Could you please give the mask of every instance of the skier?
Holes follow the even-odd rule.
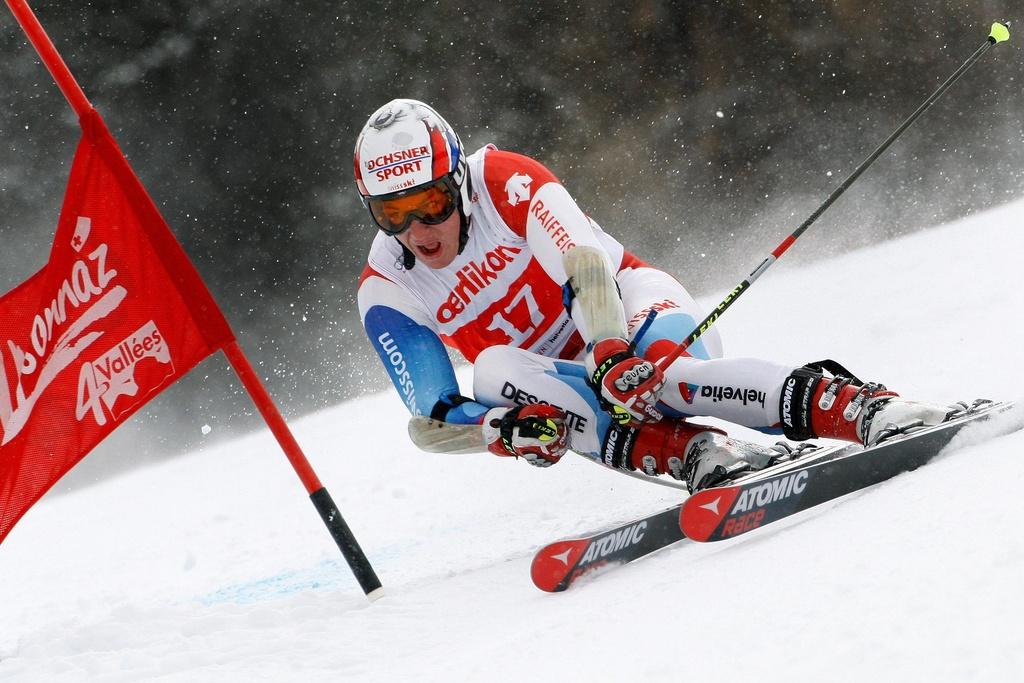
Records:
[[[910,427],[941,423],[952,409],[903,399],[880,384],[861,382],[838,364],[828,360],[797,367],[759,359],[724,357],[718,332],[712,328],[664,371],[657,365],[694,327],[701,313],[693,298],[676,279],[638,259],[582,212],[555,176],[536,160],[487,145],[468,157],[457,134],[437,112],[419,100],[395,99],[372,114],[356,141],[354,165],[357,188],[378,230],[357,290],[364,329],[410,412],[480,431],[480,442],[496,455],[518,457],[543,468],[556,463],[569,448],[611,467],[675,477],[696,491],[743,471],[766,467],[784,451],[730,438],[724,431],[689,421],[694,416],[710,416],[800,441],[821,437],[871,444]],[[457,350],[474,365],[473,398],[461,395],[445,345]],[[658,313],[642,337],[632,338],[652,310]]]

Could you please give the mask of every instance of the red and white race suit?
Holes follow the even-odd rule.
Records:
[[[581,361],[589,337],[578,312],[567,313],[562,291],[567,279],[562,260],[564,252],[580,244],[603,250],[619,285],[628,330],[631,334],[653,308],[660,312],[638,346],[638,354],[654,361],[666,355],[704,316],[693,299],[673,277],[642,262],[585,215],[554,175],[534,159],[486,146],[469,157],[470,223],[465,249],[447,268],[435,270],[419,265],[405,269],[401,244],[380,232],[375,238],[359,285],[358,302],[364,328],[410,412],[461,423],[479,423],[489,407],[538,402],[553,404],[568,411],[573,450],[593,455],[599,452],[609,421],[584,379],[586,374]],[[722,358],[722,345],[716,329],[710,330],[666,371],[666,387],[660,407],[670,416],[706,415],[757,428],[775,428],[779,421],[779,400],[783,383],[794,367],[750,358]],[[462,399],[444,344],[458,351],[474,366],[473,400]]]

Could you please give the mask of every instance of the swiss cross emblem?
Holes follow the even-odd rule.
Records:
[[[77,253],[81,250],[88,238],[91,230],[91,219],[87,217],[78,216],[75,229],[71,242],[72,247]]]

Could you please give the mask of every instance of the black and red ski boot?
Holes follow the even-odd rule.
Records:
[[[944,422],[957,412],[958,406],[943,406],[904,399],[881,384],[861,381],[835,361],[819,361],[795,370],[785,381],[780,402],[780,413],[785,436],[790,439],[800,441],[821,437],[860,443],[866,446],[874,445],[892,436],[920,427],[931,426]]]
[[[704,425],[690,423],[683,419],[666,419],[656,423],[621,425],[613,424],[606,436],[603,449],[603,458],[606,465],[626,470],[639,470],[650,476],[665,474],[686,482],[690,492],[718,484],[743,472],[764,468],[789,453],[777,448],[771,448],[731,438],[722,430]]]

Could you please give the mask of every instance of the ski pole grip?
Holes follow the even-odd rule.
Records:
[[[1008,25],[998,22],[993,23],[989,37],[989,40],[994,44],[1007,41],[1009,38],[1009,34]]]

